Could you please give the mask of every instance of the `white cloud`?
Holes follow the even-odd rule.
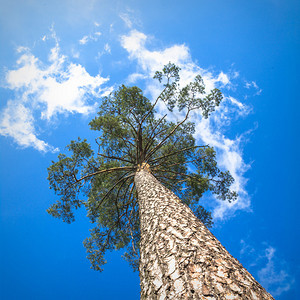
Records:
[[[86,35],[82,37],[79,41],[79,42],[81,45],[85,45],[88,41],[89,40],[89,36]]]
[[[110,54],[111,53],[111,49],[109,44],[107,42],[104,47],[104,50],[105,52]]]
[[[134,31],[131,31],[130,35],[121,37],[121,44],[129,53],[131,58],[138,58],[139,60],[141,52],[145,52],[146,50],[144,46],[146,41],[147,37],[145,34],[140,32],[136,30],[132,30]]]
[[[90,75],[82,65],[69,62],[67,57],[61,54],[57,38],[55,38],[55,45],[50,51],[47,64],[44,63],[31,53],[29,49],[20,47],[17,50],[20,55],[15,69],[6,71],[6,87],[15,92],[15,101],[10,100],[7,104],[2,113],[1,129],[0,134],[7,136],[11,136],[19,145],[26,147],[32,146],[39,150],[44,151],[53,150],[48,144],[40,140],[36,136],[36,132],[34,126],[35,121],[33,117],[33,112],[39,112],[41,119],[50,120],[53,116],[63,113],[72,113],[89,114],[95,107],[95,103],[91,99],[95,97],[100,97],[112,90],[109,88],[102,88],[103,84],[108,81],[108,78],[104,78],[99,75],[94,76]],[[16,118],[13,107],[20,113],[24,113],[23,118]]]
[[[222,83],[224,86],[230,83],[230,80],[228,75],[222,72],[220,72],[219,77],[218,75],[217,81]]]
[[[271,245],[265,249],[265,255],[266,265],[258,271],[258,278],[261,283],[266,289],[270,291],[273,296],[278,296],[290,289],[294,282],[294,279],[288,274],[286,270],[282,269],[282,266],[277,266],[275,255],[276,250]]]
[[[240,111],[244,111],[248,112],[249,107],[248,109],[244,104],[240,102],[236,99],[230,96],[226,99],[229,99],[233,105],[236,105],[238,107]]]
[[[249,254],[247,255],[251,254],[255,252],[255,249],[253,247],[246,243],[246,241],[242,239],[240,242],[241,246],[240,252],[240,256],[244,255],[245,254]]]
[[[144,80],[148,78],[143,74],[137,73],[133,73],[129,75],[127,79],[127,84],[131,84],[137,82],[139,80]]]
[[[239,197],[237,201],[230,202],[215,199],[215,207],[213,213],[213,217],[216,219],[222,219],[233,214],[237,210],[245,209],[249,211],[250,203],[250,198],[245,188],[247,180],[244,176],[245,173],[249,167],[244,161],[242,155],[241,144],[240,146],[241,137],[237,137],[236,139],[229,139],[222,133],[220,128],[222,121],[226,123],[226,114],[222,118],[222,114],[214,114],[208,119],[204,119],[202,118],[196,121],[196,135],[197,139],[203,141],[204,144],[208,144],[216,149],[218,156],[218,163],[220,167],[229,171],[235,180],[231,188],[239,193]]]
[[[262,250],[260,247],[254,247],[246,242],[245,240],[241,240],[241,246],[240,255],[242,259],[248,261],[249,268],[257,278],[260,284],[269,292],[274,296],[279,296],[290,289],[295,281],[293,277],[289,275],[287,263],[283,260],[276,257],[276,249],[273,247],[264,243],[263,244],[264,246]]]
[[[70,63],[66,62],[66,57],[59,54],[59,49],[56,45],[51,51],[49,58],[51,65],[45,66],[34,56],[30,53],[24,53],[17,62],[18,68],[7,72],[6,79],[9,88],[13,90],[22,90],[22,97],[24,102],[28,102],[30,97],[31,104],[42,105],[41,110],[41,114],[43,118],[50,119],[55,113],[72,112],[82,113],[84,114],[89,113],[93,107],[87,103],[90,96],[100,96],[103,91],[99,88],[109,79],[100,77],[100,75],[92,76],[86,71],[84,67],[78,64]]]
[[[232,189],[238,192],[239,196],[237,201],[230,203],[215,199],[215,206],[213,214],[215,218],[222,219],[233,214],[238,209],[249,209],[250,205],[250,198],[245,188],[247,180],[244,175],[249,167],[244,161],[242,155],[242,135],[231,140],[222,133],[224,126],[228,126],[232,120],[246,115],[250,112],[250,108],[232,96],[228,95],[209,119],[203,119],[200,113],[192,115],[191,120],[196,123],[196,137],[199,142],[213,146],[217,151],[219,166],[230,171],[235,180]],[[226,91],[230,90],[232,84],[231,80],[235,79],[239,76],[238,72],[225,73],[222,71],[216,74],[209,70],[202,68],[192,60],[189,48],[183,44],[174,45],[163,49],[155,50],[150,50],[145,46],[148,38],[145,34],[136,30],[132,30],[129,34],[121,36],[121,44],[128,52],[130,60],[136,60],[138,64],[138,72],[132,74],[127,78],[130,83],[141,78],[148,78],[146,91],[154,98],[159,94],[162,87],[151,79],[156,71],[161,69],[167,62],[172,62],[181,68],[181,79],[180,83],[182,86],[188,83],[194,79],[196,75],[200,74],[204,81],[207,93],[214,88],[225,88]],[[172,116],[175,121],[179,116],[175,111],[175,115]],[[165,109],[161,102],[158,107],[161,110]]]
[[[37,138],[35,132],[33,116],[32,117],[31,111],[22,104],[15,101],[9,100],[4,110],[0,114],[0,134],[4,136],[8,136],[13,138],[20,146],[25,147],[32,147],[40,151],[45,152],[50,151],[54,152],[58,150],[57,148],[54,148],[43,141]]]

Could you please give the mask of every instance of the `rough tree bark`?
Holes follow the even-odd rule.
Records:
[[[135,182],[138,194],[141,233],[140,248],[140,265],[141,299],[265,299],[274,299],[236,259],[231,256],[228,252],[213,235],[193,213],[175,194],[161,184],[146,168],[137,172],[135,176]]]

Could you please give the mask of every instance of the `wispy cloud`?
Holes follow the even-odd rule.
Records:
[[[259,87],[255,81],[251,81],[249,82],[245,81],[245,88],[248,89],[254,89],[255,91],[254,95],[260,95],[262,93],[262,89],[260,88]]]
[[[54,148],[50,146],[45,142],[38,139],[36,130],[34,125],[37,120],[33,118],[33,113],[39,112],[39,119],[48,121],[54,116],[58,114],[72,113],[87,114],[94,110],[95,105],[91,98],[95,97],[99,97],[111,91],[111,88],[102,88],[103,84],[107,82],[109,78],[104,78],[99,75],[94,76],[90,75],[82,65],[70,62],[67,57],[60,52],[59,42],[53,30],[52,31],[52,37],[56,44],[51,48],[47,63],[43,62],[31,52],[29,48],[19,47],[17,50],[20,56],[16,64],[16,69],[6,71],[6,87],[14,92],[15,99],[9,101],[1,113],[0,130],[0,134],[6,136],[10,136],[20,145],[24,147],[32,146],[41,151],[54,151]],[[19,113],[18,114],[23,117],[16,117],[15,111]]]
[[[200,113],[193,114],[192,119],[196,125],[196,138],[203,143],[215,147],[218,155],[218,160],[221,167],[230,171],[236,181],[231,188],[239,192],[239,197],[237,201],[230,203],[215,199],[214,209],[213,214],[216,219],[222,219],[233,214],[238,209],[250,209],[250,198],[245,188],[247,180],[244,175],[250,166],[243,159],[242,151],[244,139],[244,134],[241,134],[232,140],[224,135],[224,128],[237,118],[244,117],[252,110],[246,105],[236,98],[228,94],[233,88],[232,80],[235,80],[239,76],[238,72],[215,72],[201,67],[196,63],[192,59],[189,48],[183,44],[178,44],[161,49],[150,50],[146,45],[149,38],[146,34],[136,30],[132,30],[129,34],[121,36],[121,44],[128,52],[130,60],[136,60],[138,64],[137,72],[128,77],[129,82],[143,78],[147,79],[147,90],[153,97],[157,96],[161,88],[158,84],[151,79],[156,71],[162,68],[162,66],[171,61],[181,68],[181,85],[185,85],[195,78],[196,74],[201,74],[205,84],[207,92],[214,88],[220,88],[224,90],[225,98],[220,106],[212,116],[208,119],[203,119]],[[172,116],[176,119],[178,115]],[[165,109],[161,104],[160,108]]]
[[[280,296],[283,292],[288,291],[291,287],[294,281],[289,275],[286,270],[277,267],[275,261],[275,255],[276,249],[270,246],[265,249],[265,254],[266,264],[263,268],[258,271],[258,277],[263,286],[267,289],[271,291],[274,296]]]
[[[84,45],[88,42],[89,38],[89,37],[90,36],[86,35],[84,36],[79,40],[79,44]]]
[[[109,44],[107,42],[104,46],[102,51],[98,51],[96,58],[97,59],[101,58],[103,55],[107,54],[111,54],[111,48]]]
[[[102,33],[98,31],[92,34],[83,36],[79,41],[79,44],[84,45],[88,43],[90,41],[98,41],[98,40]]]
[[[240,242],[240,247],[241,245],[240,252],[240,256],[242,256],[246,254],[249,255],[254,253],[255,251],[255,249],[244,240],[242,239]]]
[[[276,257],[276,250],[273,246],[263,243],[263,249],[261,246],[257,249],[259,247],[254,248],[253,245],[248,244],[245,240],[241,240],[241,246],[240,255],[242,259],[248,261],[249,268],[264,288],[270,292],[274,296],[279,296],[285,292],[291,289],[295,281],[293,277],[289,275],[287,263],[283,260]]]
[[[85,35],[79,40],[79,44],[81,45],[85,45],[89,42],[97,42],[102,34],[99,30],[100,24],[96,22],[93,23],[94,27],[94,31],[91,33],[87,35]]]
[[[138,14],[138,12],[129,8],[127,8],[127,9],[119,14],[119,16],[125,24],[127,28],[131,29],[132,27],[137,25],[138,27],[141,23],[141,22],[137,16]]]
[[[120,17],[124,22],[128,28],[132,28],[132,22],[128,14],[126,13],[120,13],[119,17],[120,15]]]
[[[111,48],[109,44],[107,42],[104,46],[104,50],[105,52],[110,54],[111,52]]]

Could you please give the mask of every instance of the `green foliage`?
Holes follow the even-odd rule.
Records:
[[[229,172],[223,172],[217,166],[215,150],[207,145],[197,146],[193,136],[195,129],[194,123],[188,122],[189,113],[194,110],[200,110],[206,119],[223,98],[221,92],[217,88],[206,94],[202,76],[197,76],[193,82],[182,88],[179,85],[179,68],[169,63],[161,72],[156,72],[154,77],[163,84],[163,91],[153,103],[145,97],[139,88],[123,86],[102,100],[97,116],[90,123],[90,128],[100,134],[96,141],[98,149],[94,152],[86,140],[73,141],[67,146],[70,156],[61,153],[48,169],[50,186],[60,198],[60,199],[47,210],[52,215],[69,223],[74,221],[74,210],[84,206],[91,221],[95,226],[91,231],[91,236],[84,243],[93,269],[101,271],[105,262],[104,255],[107,250],[125,249],[124,257],[134,269],[138,269],[140,231],[139,226],[138,201],[134,181],[135,172],[142,163],[149,164],[153,175],[163,184],[170,189],[192,209],[197,217],[208,227],[212,226],[212,216],[199,203],[200,198],[209,191],[221,199],[231,201],[238,195],[230,190],[233,179]],[[155,108],[158,102],[163,102],[171,112],[174,108],[185,113],[185,117],[176,124],[166,120],[166,115],[156,119]]]

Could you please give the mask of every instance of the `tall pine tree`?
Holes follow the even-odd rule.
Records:
[[[212,225],[212,215],[199,204],[199,200],[205,192],[211,192],[224,201],[233,201],[238,196],[229,189],[233,179],[229,172],[223,172],[218,168],[214,149],[207,145],[197,146],[193,136],[195,125],[187,120],[194,110],[200,110],[204,118],[208,117],[222,101],[222,94],[217,88],[206,94],[202,76],[196,76],[195,80],[183,88],[179,86],[179,68],[170,63],[160,72],[156,72],[154,77],[163,84],[163,90],[153,103],[145,97],[139,88],[122,86],[110,95],[102,100],[98,114],[90,123],[90,128],[98,132],[100,136],[96,139],[97,151],[93,150],[86,140],[71,141],[67,148],[71,153],[69,157],[61,153],[48,169],[50,186],[60,198],[47,212],[69,223],[74,221],[74,210],[84,206],[91,221],[95,226],[91,231],[91,235],[84,243],[93,268],[101,271],[105,262],[104,255],[107,250],[118,249],[125,249],[124,256],[135,270],[139,269],[141,282],[141,299],[273,299],[254,279],[226,250],[206,228]],[[175,108],[183,115],[183,119],[175,123],[166,120],[167,115],[156,118],[156,107],[158,103],[164,103],[170,112]]]

